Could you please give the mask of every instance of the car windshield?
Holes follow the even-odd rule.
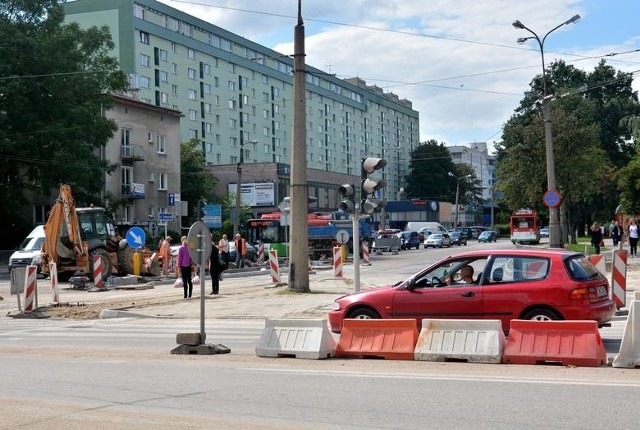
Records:
[[[428,238],[432,239],[436,239],[435,240],[443,238],[441,234],[433,234]]]

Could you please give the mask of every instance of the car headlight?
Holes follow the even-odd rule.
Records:
[[[331,310],[335,311],[340,310],[340,304],[338,302],[334,302],[331,307]]]

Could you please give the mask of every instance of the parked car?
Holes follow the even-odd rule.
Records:
[[[547,227],[545,227],[540,229],[540,237],[549,237],[549,228]]]
[[[422,242],[419,240],[419,236],[418,232],[414,231],[402,231],[397,234],[401,240],[401,249],[405,250],[406,249],[410,249],[412,248],[419,249]]]
[[[397,229],[390,229],[386,230],[379,230],[375,239],[372,246],[372,250],[377,253],[386,252],[393,252],[397,253],[401,246],[401,239],[397,234],[401,231]]]
[[[466,247],[467,243],[467,238],[466,233],[462,231],[455,230],[450,232],[449,233],[449,237],[450,235],[452,245],[454,244],[460,246],[465,245]]]
[[[423,243],[425,249],[431,247],[451,247],[451,239],[448,233],[433,233],[426,237]]]
[[[45,240],[44,227],[43,225],[39,225],[26,237],[16,251],[12,253],[9,259],[8,266],[9,271],[17,267],[24,267],[30,265],[35,265],[37,268],[37,272],[40,273],[41,269],[40,265],[41,261],[41,248]]]
[[[481,242],[485,242],[487,243],[492,242],[496,242],[498,237],[498,233],[496,231],[490,230],[484,230],[478,237],[478,241]]]
[[[511,319],[540,320],[595,320],[600,327],[606,325],[615,315],[615,305],[609,297],[609,284],[607,278],[596,269],[583,254],[559,249],[489,249],[459,253],[449,256],[425,268],[408,278],[395,284],[338,297],[328,316],[331,331],[340,332],[344,319],[415,318],[420,328],[423,318],[446,319],[500,319],[504,332],[508,331]],[[472,283],[462,280],[462,269],[468,270],[469,266],[474,269],[471,276]]]

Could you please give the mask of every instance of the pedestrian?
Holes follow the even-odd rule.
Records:
[[[236,256],[235,258],[236,268],[244,268],[244,260],[247,252],[245,239],[244,239],[239,232],[235,237]]]
[[[181,241],[182,245],[179,249],[178,258],[178,264],[180,268],[180,272],[183,283],[184,295],[185,299],[192,297],[193,285],[191,276],[192,268],[192,261],[189,252],[186,236],[182,236]]]
[[[220,258],[223,264],[223,271],[227,269],[229,261],[229,242],[226,234],[223,234],[221,238],[218,243],[218,247],[220,255]]]
[[[164,240],[162,241],[159,252],[162,259],[162,271],[165,277],[169,275],[169,270],[171,258],[172,258],[171,253],[171,240],[172,240],[171,236],[166,236]]]
[[[590,228],[591,242],[595,249],[595,254],[600,254],[600,249],[603,244],[603,235],[602,231],[601,226],[598,222],[594,222]]]
[[[621,240],[621,229],[618,221],[615,221],[611,229],[611,234],[613,241],[613,246],[617,246]]]
[[[636,258],[637,254],[637,246],[638,242],[639,234],[638,226],[635,219],[631,219],[630,224],[628,229],[628,233],[630,249],[630,258]]]
[[[219,294],[219,287],[220,275],[222,271],[222,267],[220,259],[220,253],[217,245],[212,243],[212,249],[210,257],[210,263],[209,270],[212,282],[212,291],[209,295],[215,295]]]

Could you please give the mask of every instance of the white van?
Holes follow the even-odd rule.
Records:
[[[40,271],[41,254],[41,247],[45,240],[44,225],[39,225],[26,237],[18,249],[10,256],[8,268],[10,272],[15,267],[20,267],[30,265],[34,265],[38,266],[38,271]]]
[[[405,230],[409,230],[416,231],[420,232],[420,230],[428,230],[433,233],[437,232],[440,233],[447,233],[447,230],[438,222],[429,222],[411,221],[407,223]]]

